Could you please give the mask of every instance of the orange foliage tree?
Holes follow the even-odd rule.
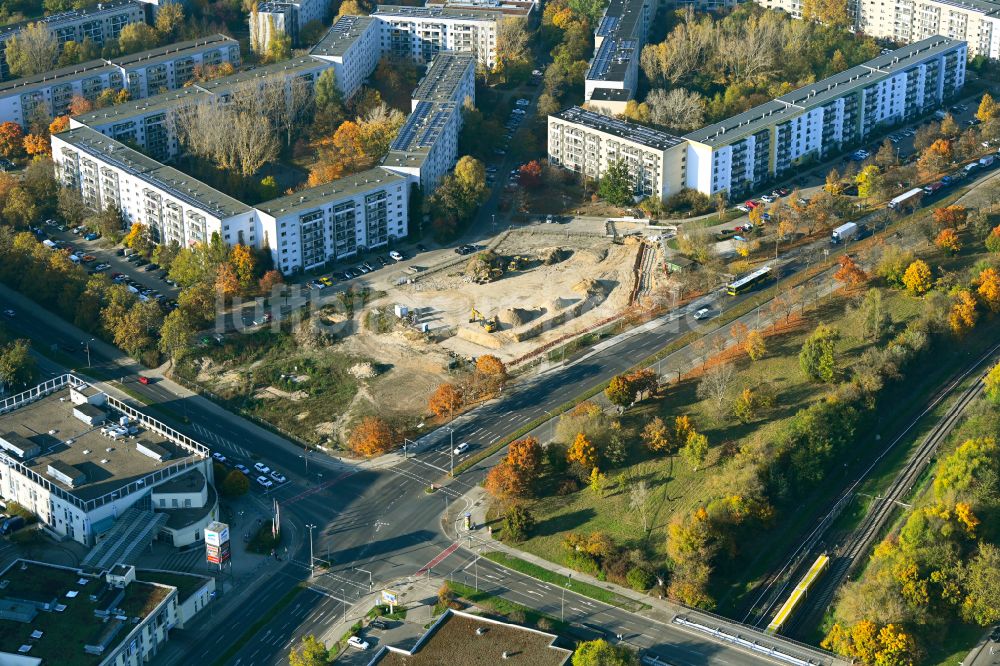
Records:
[[[351,431],[349,439],[349,446],[354,453],[366,457],[373,457],[387,452],[392,448],[394,439],[392,429],[383,419],[373,416],[362,419]]]
[[[76,95],[71,100],[68,109],[70,115],[74,116],[88,113],[94,110],[94,104],[88,99],[82,96]]]
[[[275,286],[283,284],[283,275],[278,271],[273,269],[267,272],[259,279],[259,288],[262,294],[269,294]]]
[[[24,137],[23,142],[25,151],[31,156],[48,154],[51,149],[51,145],[49,139],[41,135],[29,134]]]
[[[949,315],[949,323],[950,327],[955,334],[959,336],[963,335],[976,324],[978,313],[976,309],[977,302],[972,293],[968,290],[960,290],[956,296]]]
[[[489,382],[494,389],[498,388],[502,388],[507,379],[507,369],[504,363],[496,356],[487,354],[477,358],[476,363],[476,373]]]
[[[484,486],[493,496],[501,500],[520,499],[531,496],[540,469],[542,453],[541,447],[536,439],[530,437],[511,442],[507,454],[501,462],[492,469],[485,479]]]
[[[928,147],[923,151],[917,163],[918,171],[921,177],[927,179],[935,176],[943,171],[952,160],[952,150],[950,142],[945,139],[937,139]]]
[[[956,254],[961,250],[962,246],[961,242],[956,232],[953,228],[946,228],[941,230],[935,240],[935,245],[941,249],[952,254]]]
[[[231,265],[227,263],[219,264],[217,271],[215,285],[216,291],[226,299],[233,298],[239,291],[239,282],[235,271]]]
[[[55,118],[49,125],[49,134],[57,134],[68,129],[69,127],[69,115],[63,115]]]
[[[537,160],[532,160],[520,166],[519,171],[520,176],[519,180],[520,186],[530,189],[538,188],[541,184],[542,169],[541,166]]]
[[[248,290],[253,283],[256,260],[252,249],[241,243],[234,246],[231,251],[229,257],[229,262],[233,269],[239,286],[243,290]]]
[[[839,258],[838,262],[840,266],[834,275],[835,279],[844,283],[850,287],[857,287],[866,283],[869,279],[868,275],[855,261],[852,257],[845,255]]]
[[[940,226],[954,228],[961,226],[966,222],[968,215],[968,211],[964,206],[958,205],[949,205],[951,206],[936,208],[933,212],[934,221]]]
[[[0,123],[0,155],[6,158],[14,157],[22,153],[23,147],[23,131],[20,125],[9,121]]]
[[[996,312],[1000,311],[1000,273],[994,268],[990,267],[983,270],[979,276],[977,294],[982,301],[992,312]]]
[[[436,416],[441,417],[453,415],[455,411],[461,407],[463,402],[462,397],[454,385],[447,383],[442,383],[431,396],[429,400],[429,408]]]
[[[579,463],[584,469],[590,470],[597,466],[598,460],[598,452],[595,445],[589,441],[583,433],[578,433],[573,443],[567,453],[567,460],[572,463],[573,462]]]

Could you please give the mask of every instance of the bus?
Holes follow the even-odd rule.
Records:
[[[753,289],[759,284],[767,280],[770,275],[771,270],[770,266],[764,266],[742,277],[729,284],[727,288],[727,293],[732,296],[746,292]]]

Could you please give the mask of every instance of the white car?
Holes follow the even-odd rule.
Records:
[[[287,481],[286,477],[276,470],[270,472],[270,478],[274,480],[275,482],[279,483],[283,483]]]
[[[248,476],[250,475],[250,471],[245,465],[241,464],[236,464],[235,469]]]
[[[455,455],[459,455],[465,452],[469,448],[470,444],[466,442],[467,443],[461,443],[457,446],[455,448],[453,452]]]
[[[4,309],[3,312],[3,316],[9,319],[10,319],[14,318],[16,314],[14,310],[12,309]]]
[[[225,463],[227,459],[222,453],[218,452],[213,452],[212,457],[217,461],[221,463]]]
[[[710,313],[710,308],[701,308],[695,312],[693,316],[696,320],[700,320],[708,317]]]
[[[265,476],[261,475],[256,478],[256,482],[260,485],[265,489],[270,488],[274,485],[272,481]]]
[[[761,200],[765,202],[766,203],[773,203],[776,199],[777,198],[769,194],[768,194],[761,196]]]
[[[742,212],[747,213],[748,213],[750,209],[746,206],[742,204],[741,204],[737,206],[736,205],[736,209]]]
[[[267,474],[271,471],[269,467],[260,462],[254,464],[255,469],[262,474]]]
[[[389,255],[393,260],[398,262],[403,260],[403,256],[397,251],[394,250],[389,252]]]
[[[369,650],[370,644],[366,641],[357,636],[351,636],[348,640],[348,647],[355,648],[361,650]]]
[[[526,107],[530,105],[530,100],[523,98],[521,98],[516,101],[516,105],[519,107]]]

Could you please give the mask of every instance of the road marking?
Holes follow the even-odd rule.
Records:
[[[532,594],[540,597],[544,596],[539,592],[531,590],[526,590],[527,595],[528,594]]]
[[[499,436],[495,436],[491,441],[490,439],[490,444],[492,444],[499,440],[502,437],[498,435]]]
[[[419,576],[431,569],[456,551],[461,545],[457,542],[445,549],[429,562],[417,571],[414,575]]]

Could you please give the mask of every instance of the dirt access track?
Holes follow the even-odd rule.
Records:
[[[477,259],[473,254],[418,275],[411,283],[389,287],[386,296],[370,305],[383,308],[404,305],[413,313],[412,321],[415,328],[425,324],[429,334],[439,341],[440,347],[462,357],[475,357],[488,352],[508,361],[522,356],[555,339],[584,332],[596,323],[625,311],[636,282],[636,260],[642,240],[630,237],[617,244],[602,234],[550,230],[545,226],[522,230],[513,230],[498,238],[491,248],[498,257],[497,265],[502,266],[502,275],[487,283],[477,283],[468,270],[469,263]],[[497,328],[489,333],[482,324],[483,319],[494,322]],[[522,263],[516,268],[510,267],[510,261],[518,256]],[[656,250],[648,244],[646,255],[651,257]],[[659,261],[643,261],[648,270]],[[643,284],[649,289],[651,280],[647,277]],[[473,309],[478,313],[473,322]]]

